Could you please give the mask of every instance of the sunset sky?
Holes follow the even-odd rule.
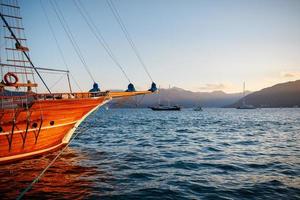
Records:
[[[155,82],[162,87],[174,86],[194,91],[205,91],[222,90],[226,92],[241,92],[243,80],[248,90],[254,91],[281,82],[300,79],[300,0],[294,0],[185,0],[113,0],[123,20]],[[63,0],[58,2],[91,71],[103,90],[107,89],[126,88],[128,82],[95,38],[80,15],[72,0]],[[147,89],[150,85],[150,81],[134,54],[105,0],[84,0],[83,3],[119,61],[123,66],[129,77],[138,89]],[[63,62],[59,54],[45,17],[39,0],[23,1],[21,3],[21,11],[32,58],[35,64],[41,67],[65,68]],[[76,79],[84,89],[90,89],[92,82],[76,55],[51,6],[47,0],[41,0],[45,6],[69,67]],[[46,80],[54,82],[60,77],[55,76]],[[53,87],[59,91],[65,82]]]

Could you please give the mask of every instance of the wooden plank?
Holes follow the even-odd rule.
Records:
[[[19,60],[7,59],[8,62],[23,62],[24,64],[24,62],[28,63],[30,61],[24,60]]]
[[[29,72],[12,72],[15,74],[33,74],[35,73]]]
[[[11,64],[5,63],[0,63],[0,66],[5,67],[13,67],[27,69],[33,69],[33,67],[29,66],[24,66]],[[38,70],[51,71],[58,72],[69,73],[69,71],[67,70],[54,69],[48,68],[34,67]]]
[[[25,29],[21,27],[9,26],[9,28],[14,29],[20,30],[24,30]],[[7,27],[5,24],[3,27]]]
[[[8,85],[1,83],[0,82],[0,87],[36,87],[39,85],[36,83],[19,83]]]
[[[10,48],[6,48],[4,49],[14,51],[18,51],[22,52],[22,49]],[[29,51],[28,47],[26,50],[27,51]]]
[[[2,14],[5,18],[6,17],[18,19],[22,19],[22,17],[14,16],[10,15]]]
[[[15,38],[7,36],[3,37],[6,39],[10,39],[15,40]],[[27,39],[23,38],[17,38],[17,40],[24,41],[28,40]]]
[[[138,91],[134,92],[109,92],[109,96],[112,98],[116,98],[127,97],[141,95],[151,94],[153,92],[149,91]]]
[[[24,66],[12,64],[4,63],[0,63],[0,66],[5,67],[13,67],[27,69],[34,69],[30,66]]]
[[[36,83],[17,83],[13,85],[16,87],[36,87],[39,85]]]
[[[19,51],[20,51],[20,50],[13,48],[5,48],[5,50],[6,50]]]
[[[1,3],[0,5],[2,6],[14,8],[19,9],[21,8],[18,6],[13,5],[9,4]]]

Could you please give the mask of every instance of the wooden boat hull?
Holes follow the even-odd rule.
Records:
[[[0,164],[43,154],[61,148],[67,144],[75,130],[83,120],[85,118],[93,111],[108,101],[107,97],[103,97],[75,99],[45,100],[39,100],[34,102],[29,109],[22,108],[16,109],[9,109],[3,110],[0,114],[0,125],[2,130],[0,134]]]

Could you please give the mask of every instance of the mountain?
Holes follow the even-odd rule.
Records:
[[[277,84],[271,87],[266,88],[256,92],[254,92],[237,101],[237,102],[226,107],[236,107],[242,105],[243,98],[244,99],[245,99],[246,104],[254,105],[256,107],[292,107],[296,106],[300,107],[300,80],[296,80],[298,81],[294,81],[283,83]]]
[[[136,107],[143,108],[154,105],[158,104],[159,98],[161,99],[161,103],[167,104],[169,99],[172,104],[180,105],[187,108],[192,107],[199,105],[203,107],[223,107],[227,105],[232,104],[242,98],[242,93],[228,94],[222,91],[206,92],[194,92],[175,87],[168,89],[160,89],[159,94],[147,95],[143,97],[137,97],[126,99],[121,99],[114,101],[110,104],[110,107],[119,107],[132,108]]]

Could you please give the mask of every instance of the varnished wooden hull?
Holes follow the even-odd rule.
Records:
[[[2,109],[0,116],[0,124],[2,131],[0,134],[0,164],[30,157],[46,153],[61,148],[68,143],[73,133],[82,120],[90,114],[94,110],[105,103],[108,99],[104,96],[99,97],[75,99],[43,100],[34,101],[29,109],[24,108],[6,109]]]

